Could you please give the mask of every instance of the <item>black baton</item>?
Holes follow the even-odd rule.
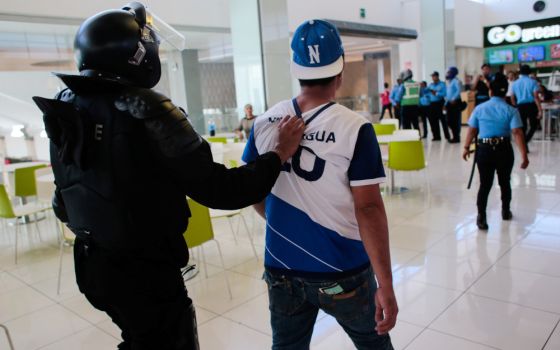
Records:
[[[473,159],[473,163],[471,171],[470,176],[468,183],[467,189],[470,189],[471,187],[475,171],[476,165],[476,160],[477,148],[475,144],[475,150],[471,153],[474,153]]]

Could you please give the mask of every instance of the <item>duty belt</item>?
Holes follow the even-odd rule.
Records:
[[[488,145],[495,146],[508,143],[510,142],[510,138],[508,137],[494,137],[490,138],[479,138],[477,142],[480,145]]]

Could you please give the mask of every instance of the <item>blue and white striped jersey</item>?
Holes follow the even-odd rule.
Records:
[[[270,268],[285,270],[294,274],[334,274],[356,269],[370,263],[360,237],[351,190],[351,186],[364,186],[383,182],[385,177],[380,150],[371,123],[358,114],[337,103],[329,106],[308,124],[298,151],[286,164],[266,201],[266,215],[267,219],[265,265]],[[297,115],[291,100],[286,100],[277,104],[256,120],[243,156],[245,162],[252,162],[258,155],[274,149],[278,133],[277,125],[285,115]],[[303,119],[308,121],[323,105],[302,114]]]

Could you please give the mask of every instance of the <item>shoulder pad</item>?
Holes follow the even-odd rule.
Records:
[[[163,155],[167,157],[177,157],[191,152],[197,148],[202,142],[201,138],[196,132],[188,120],[185,111],[174,105],[168,97],[150,89],[140,88],[125,88],[115,101],[115,107],[122,112],[127,112],[137,119],[144,120],[145,129],[148,135],[158,146]]]
[[[127,88],[122,90],[120,94],[115,101],[115,107],[121,111],[130,113],[134,118],[141,119],[149,119],[158,117],[167,114],[178,107],[172,104],[170,99],[166,96],[149,89],[141,88]]]
[[[54,73],[54,75],[60,79],[70,90],[79,95],[98,94],[105,94],[109,92],[118,92],[126,86],[120,82],[101,77],[78,75],[71,75],[59,73]]]

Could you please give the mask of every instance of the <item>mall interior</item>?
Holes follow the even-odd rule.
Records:
[[[387,217],[392,285],[399,311],[389,335],[394,350],[560,350],[560,158],[560,1],[510,0],[204,0],[142,0],[167,30],[160,42],[161,79],[154,88],[185,110],[195,131],[210,144],[213,160],[231,169],[243,166],[242,154],[252,139],[244,121],[261,115],[280,102],[298,96],[301,88],[290,69],[293,54],[290,44],[299,25],[322,19],[337,27],[344,51],[344,69],[335,100],[374,128],[386,177],[379,187]],[[52,98],[67,86],[52,73],[78,74],[74,37],[83,21],[104,10],[124,8],[125,0],[0,1],[0,221],[0,349],[32,350],[37,349],[116,349],[126,336],[107,313],[94,308],[77,286],[75,269],[76,235],[54,215],[52,200],[59,174],[53,174],[50,144],[42,113],[31,98],[37,96]],[[200,349],[375,349],[356,345],[332,313],[322,307],[315,320],[309,346],[274,347],[269,298],[272,286],[263,280],[271,226],[250,206],[238,210],[194,209],[191,199],[191,228],[185,235],[190,253],[188,267],[181,270],[187,292],[194,305]],[[523,65],[531,71],[527,79],[538,87],[530,97],[540,108],[532,140],[527,143],[529,167],[522,169],[524,143],[512,142],[515,161],[510,175],[512,220],[504,220],[498,178],[492,183],[486,213],[487,229],[481,229],[477,209],[477,192],[482,182],[472,156],[464,161],[463,152],[478,154],[478,148],[466,144],[474,111],[485,104],[478,100],[501,73],[510,79],[506,100],[512,113],[525,119],[514,81]],[[402,110],[392,93],[401,91],[396,79],[409,69],[415,82],[431,82],[436,71],[444,82],[451,67],[457,67],[462,107],[460,114],[461,142],[449,142],[433,130],[418,114],[415,121],[419,130],[404,130]],[[479,139],[480,147],[510,142],[508,137]],[[189,244],[189,235],[201,235],[202,229],[209,232],[195,244]],[[138,170],[151,174],[155,163],[147,161]],[[153,284],[151,277],[139,274],[137,284]],[[203,228],[194,229],[195,215],[202,215]],[[137,192],[150,191],[153,184],[145,182]],[[169,349],[165,347],[144,347],[141,343],[130,349]],[[145,208],[172,204],[144,202]]]

